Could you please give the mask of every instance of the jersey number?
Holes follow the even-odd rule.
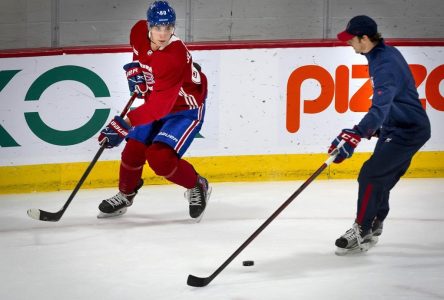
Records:
[[[192,82],[197,84],[201,84],[201,78],[200,74],[198,70],[194,65],[195,64],[191,64],[192,68]]]

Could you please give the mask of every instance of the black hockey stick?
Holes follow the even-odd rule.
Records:
[[[103,143],[95,155],[93,159],[89,165],[74,189],[68,199],[63,206],[58,212],[49,212],[34,208],[27,211],[28,216],[34,219],[44,221],[48,221],[55,222],[59,221],[68,207],[82,185],[93,168],[99,158],[103,152],[105,148],[105,143]],[[137,96],[137,93],[133,93],[131,97],[123,110],[119,116],[123,118],[126,114]]]
[[[189,274],[187,281],[187,285],[195,287],[203,287],[207,285],[235,258],[277,217],[309,184],[328,166],[333,162],[339,152],[339,148],[343,145],[344,141],[341,141],[337,147],[332,153],[328,159],[323,163],[321,167],[317,170],[300,186],[298,190],[293,193],[262,225],[229,257],[216,271],[208,277],[199,277]]]

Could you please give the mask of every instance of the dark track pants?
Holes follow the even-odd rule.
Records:
[[[407,170],[415,153],[424,145],[425,141],[410,145],[402,145],[391,142],[386,142],[385,139],[379,139],[375,147],[374,153],[362,166],[358,179],[359,187],[356,222],[362,226],[363,231],[370,229],[376,216],[379,220],[384,221],[389,211],[389,199],[390,191],[404,174]]]

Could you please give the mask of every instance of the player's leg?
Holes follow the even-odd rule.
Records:
[[[357,245],[363,244],[371,242],[375,243],[378,240],[372,240],[373,235],[372,228],[380,235],[382,232],[382,222],[388,213],[388,201],[390,191],[408,167],[412,157],[418,148],[394,143],[387,143],[380,139],[377,144],[374,152],[370,159],[366,161],[362,167],[358,178],[359,186],[356,221],[356,229],[354,234],[345,234],[335,241],[339,252],[343,251],[356,250]],[[381,220],[375,219],[380,211]]]
[[[127,207],[131,206],[138,191],[143,186],[143,181],[141,177],[144,165],[146,161],[145,155],[146,145],[145,143],[149,141],[154,124],[137,127],[128,134],[127,142],[121,156],[119,176],[119,192],[114,196],[102,201],[99,207],[100,212],[98,218],[112,217],[124,214],[127,210]]]
[[[157,175],[165,178],[175,184],[188,188],[193,188],[197,179],[197,174],[194,169],[193,166],[186,161],[180,158],[173,148],[169,145],[162,142],[155,142],[147,148],[145,152],[148,163],[151,168]]]
[[[192,218],[199,220],[205,210],[207,202],[211,193],[211,188],[205,178],[199,175],[191,164],[182,158],[184,154],[189,147],[202,126],[203,116],[203,106],[202,108],[182,112],[171,115],[164,119],[164,123],[158,134],[154,139],[153,144],[147,151],[147,159],[151,167],[158,175],[163,176],[168,180],[187,189],[186,196],[189,202],[189,213]]]
[[[371,160],[377,155],[377,151],[375,148],[375,152],[369,160],[365,162],[360,171],[359,178],[358,176],[359,187],[357,207],[357,216],[351,229],[348,230],[335,241],[337,255],[343,255],[349,253],[360,252],[368,250],[370,245],[369,242],[371,238],[371,224],[376,214],[377,208],[376,209],[378,199],[382,197],[382,190],[380,185],[375,185],[375,182],[363,182],[363,178],[370,176],[370,171],[374,172],[378,170],[378,168],[374,168]]]
[[[377,212],[372,224],[372,236],[373,236],[372,240],[375,244],[378,240],[378,237],[382,234],[383,228],[383,223],[387,216],[390,210],[389,200],[390,196],[390,190],[393,188],[408,169],[410,165],[412,157],[416,152],[414,147],[412,152],[403,152],[406,153],[406,158],[403,164],[400,164],[399,171],[393,177],[391,181],[387,183],[387,190],[383,194],[377,206]]]
[[[145,154],[144,154],[146,146],[138,141],[130,139],[126,144],[121,157],[122,157],[120,165],[119,180],[119,192],[114,196],[104,200],[100,203],[99,208],[100,212],[98,217],[101,218],[111,217],[124,214],[128,207],[132,205],[135,196],[143,184],[141,177],[145,160]]]
[[[368,201],[375,202],[376,210],[375,217],[383,223],[389,212],[389,204],[390,192],[394,186],[398,183],[401,177],[405,174],[409,167],[414,154],[419,150],[422,145],[407,145],[392,143],[380,142],[377,146],[375,153],[362,169],[358,179],[360,186],[364,187],[372,184],[382,191],[373,200],[371,197]],[[364,192],[361,190],[359,195],[358,208],[358,215],[361,210],[362,223],[369,227],[373,221],[372,217],[366,218],[364,213],[363,200],[365,200]]]

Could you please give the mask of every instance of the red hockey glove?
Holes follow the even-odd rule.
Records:
[[[354,150],[359,143],[361,139],[361,137],[358,131],[354,129],[343,129],[341,133],[332,141],[331,145],[328,150],[328,153],[331,154],[337,147],[342,140],[346,141],[345,142],[342,147],[338,148],[339,152],[334,161],[334,163],[340,163],[347,158],[352,157]]]
[[[102,130],[98,138],[100,145],[104,143],[106,148],[112,148],[120,145],[120,144],[127,135],[131,127],[126,123],[124,119],[119,116],[115,116],[113,120]]]

